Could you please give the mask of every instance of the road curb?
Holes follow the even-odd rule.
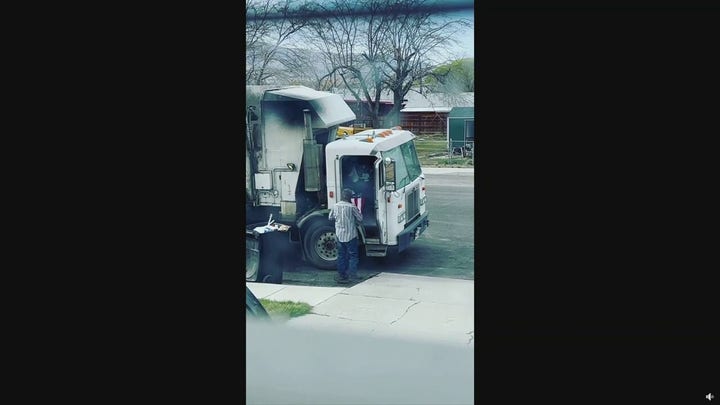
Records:
[[[474,174],[474,168],[441,168],[427,167],[423,167],[423,173],[426,174]]]

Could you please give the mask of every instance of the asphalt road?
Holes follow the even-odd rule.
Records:
[[[381,272],[474,280],[474,173],[433,173],[426,173],[426,179],[430,225],[426,231],[404,251],[398,255],[384,258],[366,257],[361,253],[358,274],[364,277],[369,277]],[[283,284],[295,285],[338,286],[334,280],[335,271],[315,269],[298,259],[298,264],[294,269],[283,273]]]

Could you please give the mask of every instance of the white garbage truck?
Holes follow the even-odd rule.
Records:
[[[358,227],[360,244],[366,256],[384,257],[402,252],[429,227],[425,179],[413,142],[415,135],[399,127],[367,130],[354,134],[338,135],[338,127],[357,118],[340,95],[318,91],[302,86],[287,86],[264,90],[257,106],[247,106],[246,115],[246,226],[261,225],[268,222],[290,226],[286,241],[300,250],[303,260],[319,269],[335,269],[338,252],[333,223],[328,220],[329,210],[339,201],[343,188],[351,188],[355,194],[353,201],[361,210],[364,222]]]

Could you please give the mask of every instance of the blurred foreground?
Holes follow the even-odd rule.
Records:
[[[285,325],[248,319],[246,337],[246,399],[249,404],[472,404],[474,393],[474,363],[473,352],[452,345],[367,335],[359,333],[306,330]]]

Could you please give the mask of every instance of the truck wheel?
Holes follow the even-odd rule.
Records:
[[[310,225],[304,234],[303,243],[306,253],[306,257],[310,264],[317,268],[329,270],[335,270],[337,266],[338,249],[334,226],[327,223],[319,222]]]

